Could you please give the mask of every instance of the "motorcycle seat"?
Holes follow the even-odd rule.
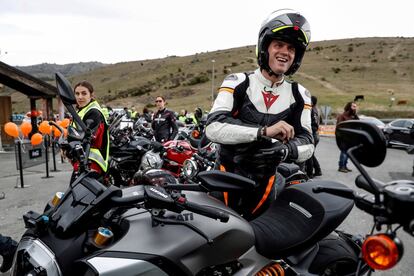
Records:
[[[297,164],[289,163],[283,163],[285,162],[278,164],[277,170],[282,176],[287,177],[294,174],[298,172],[300,168],[299,167]]]
[[[296,185],[288,187],[278,196],[276,200],[262,215],[250,222],[255,234],[257,251],[264,256],[270,258],[276,258],[290,255],[309,247],[326,236],[338,227],[347,216],[351,210],[354,204],[353,200],[343,198],[327,193],[313,193],[312,188],[319,186],[323,186],[343,188],[347,186],[336,182],[319,180]]]

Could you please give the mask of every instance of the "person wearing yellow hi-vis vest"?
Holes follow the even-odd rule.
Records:
[[[104,114],[101,107],[95,99],[93,85],[86,81],[82,81],[74,86],[74,91],[77,104],[77,113],[86,125],[89,119],[89,126],[92,132],[92,138],[89,157],[91,170],[96,172],[100,175],[102,175],[108,170],[109,148],[109,138],[108,125]],[[74,162],[74,171],[78,171],[79,164]],[[75,123],[72,124],[76,127]]]

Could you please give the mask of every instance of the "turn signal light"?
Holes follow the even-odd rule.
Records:
[[[391,268],[396,265],[401,258],[403,253],[403,249],[402,244],[398,238],[393,238],[388,235],[384,234],[378,234],[373,236],[369,236],[364,242],[362,246],[362,252],[363,258],[368,265],[372,268],[378,270],[386,270]]]
[[[193,138],[199,138],[200,136],[200,132],[197,130],[193,130],[191,134],[192,134]]]
[[[262,268],[257,274],[256,272],[255,276],[285,276],[285,271],[283,267],[278,263],[274,263]]]

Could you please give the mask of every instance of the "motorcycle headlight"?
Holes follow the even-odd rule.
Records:
[[[156,153],[151,150],[149,151],[147,151],[143,156],[141,160],[141,168],[142,170],[153,169],[158,169],[162,167],[163,161],[160,156],[159,153]]]
[[[62,275],[54,254],[48,247],[39,240],[28,237],[23,237],[18,246],[14,260],[12,271],[11,275],[15,276],[20,275],[55,275],[59,276]]]
[[[183,175],[187,178],[191,178],[190,179],[197,175],[198,171],[198,167],[197,163],[193,160],[189,159],[186,159],[183,164],[182,171]]]

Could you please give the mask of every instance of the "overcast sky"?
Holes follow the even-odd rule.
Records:
[[[291,1],[261,0],[248,1],[242,0],[115,0],[0,0],[0,60],[11,65],[29,65],[47,62],[61,64],[78,62],[97,61],[108,63],[166,57],[171,54],[180,56],[255,44],[260,24],[270,12],[282,8],[293,8],[305,15],[311,25],[312,41],[359,37],[388,36],[414,37],[413,2],[406,0],[383,1],[359,0],[301,0]]]

